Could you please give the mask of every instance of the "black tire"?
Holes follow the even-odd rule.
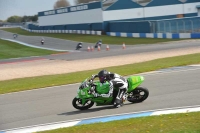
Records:
[[[75,97],[72,102],[73,107],[80,110],[85,110],[91,108],[94,104],[95,103],[89,100],[83,105],[82,104],[82,100],[79,98],[77,98]]]
[[[137,103],[142,102],[147,99],[148,95],[149,97],[149,92],[147,88],[141,87],[137,87],[137,88],[130,92],[130,94],[127,98],[128,101],[133,103]]]

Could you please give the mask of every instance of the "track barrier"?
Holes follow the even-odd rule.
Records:
[[[90,50],[90,46],[88,46],[87,51],[90,52],[91,48]]]
[[[123,43],[122,48],[125,49],[126,48],[125,43]]]
[[[106,47],[106,51],[109,51],[110,49],[108,44]]]
[[[102,50],[101,49],[99,45],[98,47],[98,51]]]

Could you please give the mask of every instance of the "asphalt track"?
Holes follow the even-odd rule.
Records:
[[[0,95],[0,130],[29,126],[48,123],[62,121],[107,115],[125,113],[166,108],[200,105],[199,91],[200,67],[198,66],[191,66],[189,67],[167,69],[159,71],[154,74],[148,75],[144,74],[145,78],[143,85],[147,87],[150,92],[150,96],[145,102],[137,104],[131,104],[127,102],[122,108],[115,109],[111,106],[93,107],[91,109],[84,111],[78,111],[72,107],[71,102],[75,95],[79,84],[62,86],[45,89],[40,89],[32,91],[28,91],[17,93],[13,93],[4,95]],[[84,44],[83,49],[79,52],[70,52],[70,54],[66,54],[43,56],[43,58],[51,59],[76,60],[92,58],[98,58],[110,56],[141,53],[148,52],[185,48],[199,47],[199,41],[187,41],[185,42],[181,42],[162,44],[143,45],[127,46],[126,50],[122,50],[122,46],[118,45],[112,45],[109,52],[105,50],[106,45],[103,45],[101,51],[87,52],[87,46],[94,44]],[[45,45],[41,46],[40,41],[42,37],[30,36],[32,37],[19,35],[17,40],[23,42],[33,45],[48,48],[53,48],[57,49],[74,50],[77,42],[45,37]],[[13,39],[11,33],[0,30],[0,38]],[[2,60],[0,62],[23,60],[27,60],[35,58],[42,58],[40,57],[27,57],[29,58]]]
[[[148,88],[150,92],[149,98],[142,103],[134,104],[130,104],[128,101],[122,108],[115,109],[111,106],[94,106],[90,109],[85,111],[81,111],[74,109],[71,103],[76,94],[79,84],[68,85],[64,86],[53,87],[41,89],[30,91],[26,91],[18,93],[13,93],[2,95],[0,95],[0,130],[29,126],[48,123],[78,119],[108,115],[133,112],[177,107],[200,105],[200,96],[199,98],[200,91],[199,87],[200,71],[200,66],[188,66],[184,67],[176,67],[169,69],[165,69],[154,72],[155,73],[142,74],[145,78],[145,82],[141,85]]]
[[[200,40],[188,40],[184,42],[169,42],[165,44],[164,43],[147,45],[143,44],[131,46],[130,45],[126,45],[126,49],[124,50],[122,49],[122,45],[109,45],[110,49],[109,51],[106,51],[106,45],[102,45],[101,49],[102,50],[98,52],[96,48],[93,52],[87,52],[87,47],[90,46],[94,46],[94,44],[88,43],[83,43],[83,47],[79,52],[75,51],[75,48],[78,42],[60,39],[53,38],[49,37],[44,37],[45,39],[45,44],[43,45],[40,44],[41,36],[27,36],[19,35],[17,39],[15,40],[22,42],[35,46],[41,47],[44,48],[49,48],[61,50],[71,51],[70,53],[54,55],[42,56],[43,59],[44,58],[52,60],[69,60],[67,61],[74,60],[89,59],[93,58],[97,58],[113,56],[121,55],[134,54],[149,52],[154,52],[164,50],[173,50],[185,48],[195,48],[200,47]],[[0,30],[0,38],[13,39],[13,33],[5,32],[7,31]],[[34,59],[41,58],[41,57],[27,57],[25,58],[15,59],[1,60],[0,63],[3,62],[18,61]]]

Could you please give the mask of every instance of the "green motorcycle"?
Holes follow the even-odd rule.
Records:
[[[92,81],[88,78],[84,80],[79,87],[78,91],[78,95],[73,99],[72,104],[74,108],[81,110],[85,110],[91,108],[96,102],[96,106],[111,105],[113,105],[115,99],[118,93],[118,88],[114,88],[113,95],[113,97],[94,97],[93,93],[104,94],[105,94],[109,92],[109,82],[103,83],[103,84],[98,81]],[[128,90],[126,94],[125,93],[121,100],[123,104],[126,100],[132,103],[138,103],[144,101],[149,96],[149,92],[147,88],[142,87],[138,86],[144,81],[144,77],[142,76],[131,76],[127,78],[128,86]]]

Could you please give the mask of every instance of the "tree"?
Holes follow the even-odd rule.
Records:
[[[0,20],[0,27],[3,26],[3,20]]]
[[[31,18],[33,22],[36,22],[38,19],[38,15],[33,15],[35,16],[31,16],[33,17]]]
[[[30,21],[30,17],[25,15],[25,16],[22,17],[22,22],[29,22]]]
[[[102,1],[100,0],[75,0],[75,3],[78,4],[82,3],[86,3],[94,1]]]
[[[12,16],[8,18],[7,21],[7,22],[14,23],[20,23],[22,19],[22,17],[18,16]]]
[[[57,1],[54,5],[54,9],[57,9],[58,8],[70,6],[70,3],[66,0],[57,0]]]
[[[38,20],[38,16],[36,15],[32,16],[24,16],[22,17],[22,21],[20,22],[30,22],[31,21],[36,22]]]

